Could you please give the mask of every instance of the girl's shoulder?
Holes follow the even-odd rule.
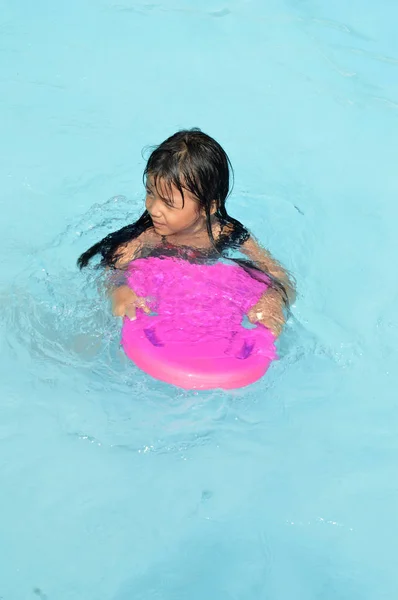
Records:
[[[213,235],[216,242],[220,249],[225,250],[229,248],[239,248],[249,239],[251,234],[247,228],[238,221],[232,218],[224,221],[219,220],[215,225],[213,231]]]
[[[144,248],[149,246],[156,245],[159,241],[159,236],[155,233],[153,229],[147,229],[138,236],[120,247],[117,252],[118,257],[115,266],[118,269],[123,269],[133,260],[139,258]]]

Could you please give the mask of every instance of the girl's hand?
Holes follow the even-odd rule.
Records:
[[[249,320],[253,323],[260,323],[267,328],[277,337],[281,334],[285,322],[284,307],[284,303],[279,293],[274,290],[269,290],[263,294],[255,306],[249,311],[248,316]]]
[[[147,304],[146,299],[138,296],[136,294],[133,290],[126,285],[122,285],[114,290],[111,295],[112,301],[112,308],[114,316],[126,316],[132,320],[136,320],[136,309],[138,308],[142,310],[147,314],[151,314],[151,310]]]

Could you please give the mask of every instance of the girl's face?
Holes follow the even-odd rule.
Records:
[[[206,227],[206,219],[204,211],[199,208],[198,199],[186,190],[184,190],[184,200],[179,190],[173,186],[166,190],[160,180],[156,188],[153,184],[152,178],[148,176],[146,184],[146,208],[150,215],[152,220],[155,232],[162,236],[167,236],[184,233],[196,233]]]

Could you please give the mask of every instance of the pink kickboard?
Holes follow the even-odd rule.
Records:
[[[255,280],[240,265],[223,263],[209,264],[194,264],[185,260],[170,258],[147,258],[133,261],[128,268],[128,283],[137,294],[147,299],[156,316],[149,316],[138,310],[135,322],[125,317],[122,330],[122,345],[127,356],[140,368],[155,378],[185,389],[230,389],[243,387],[261,378],[267,370],[272,360],[277,358],[273,334],[261,324],[252,330],[242,326],[243,318],[267,288],[266,276],[263,282]]]

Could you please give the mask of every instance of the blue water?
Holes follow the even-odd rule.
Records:
[[[398,596],[396,567],[398,524],[397,282],[398,152],[398,5],[391,0],[334,0],[166,0],[151,5],[128,0],[70,0],[66,2],[3,0],[0,4],[1,225],[0,282],[0,598],[6,600],[395,600]],[[126,360],[118,345],[120,323],[111,317],[95,274],[76,272],[77,255],[101,235],[133,219],[142,208],[142,147],[159,142],[180,127],[198,126],[218,139],[230,154],[237,176],[229,207],[297,277],[300,294],[279,349],[281,358],[262,381],[240,392],[187,393],[152,380]]]

